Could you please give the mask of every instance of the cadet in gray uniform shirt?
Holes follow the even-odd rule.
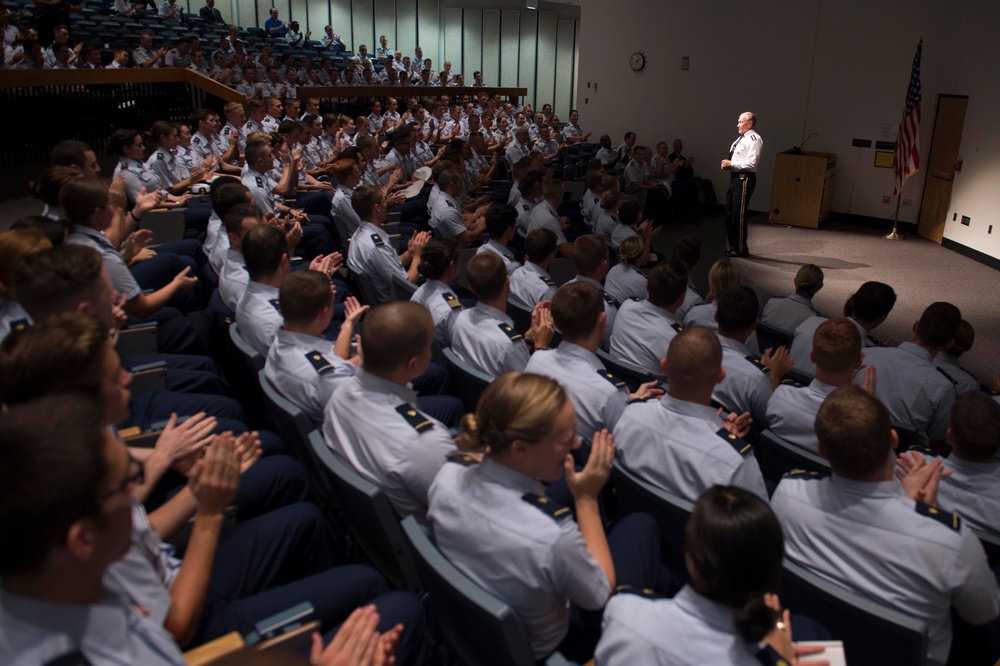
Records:
[[[513,253],[508,247],[516,232],[516,212],[512,206],[504,204],[494,204],[486,211],[485,220],[486,229],[490,239],[477,249],[477,253],[490,252],[498,254],[505,264],[509,276],[522,266],[516,259]]]
[[[948,303],[938,302],[927,307],[916,324],[913,340],[894,347],[873,348],[866,351],[865,364],[876,369],[878,380],[875,395],[889,410],[893,424],[914,432],[920,444],[944,443],[953,405],[957,396],[954,380],[933,364],[933,357],[952,342],[961,319],[959,309]]]
[[[784,544],[780,525],[766,502],[737,487],[714,486],[699,498],[688,521],[684,546],[686,566],[692,581],[669,600],[644,590],[622,589],[610,599],[604,613],[602,635],[595,654],[598,664],[725,664],[733,666],[792,663],[801,652],[792,649],[789,611],[782,613],[776,595],[781,574]],[[768,634],[778,621],[783,621],[786,643]]]
[[[424,522],[428,501],[428,492],[436,475],[455,445],[447,426],[418,409],[416,393],[408,384],[429,368],[433,335],[433,322],[426,308],[420,304],[396,301],[379,306],[368,313],[361,335],[364,360],[356,375],[336,389],[326,408],[323,430],[327,445],[361,475],[381,488],[401,516],[413,515]]]
[[[895,457],[892,453],[898,439],[891,429],[888,410],[876,399],[858,387],[846,386],[838,388],[824,403],[815,421],[820,450],[830,463],[833,474],[827,478],[803,472],[784,477],[772,496],[772,506],[782,525],[789,559],[830,581],[927,623],[929,630],[928,663],[937,666],[947,663],[952,636],[952,607],[963,621],[977,625],[994,621],[1000,613],[1000,592],[979,540],[959,516],[935,507],[935,491],[942,472],[940,460],[915,466],[901,483],[893,477]]]
[[[556,248],[556,236],[549,229],[537,229],[529,233],[525,241],[525,264],[510,276],[510,287],[511,295],[526,306],[531,307],[541,302],[550,300],[558,287],[547,271],[554,260]]]
[[[526,341],[531,341],[535,349],[546,348],[554,331],[547,302],[536,305],[532,313],[532,328],[523,335],[514,329],[513,320],[504,312],[509,294],[509,279],[503,262],[496,253],[475,254],[466,267],[468,281],[479,302],[472,308],[461,312],[454,322],[452,330],[452,348],[463,360],[485,373],[495,377],[509,371],[522,371],[528,363],[530,354]]]
[[[680,261],[686,266],[689,277],[683,303],[674,315],[683,323],[687,313],[694,307],[703,302],[702,296],[697,291],[692,277],[700,264],[701,256],[701,241],[691,236],[684,236],[677,242],[672,251],[671,259]]]
[[[619,262],[610,268],[605,281],[605,290],[618,301],[623,303],[630,299],[645,299],[648,294],[646,276],[639,271],[639,262],[645,262],[645,253],[643,241],[637,237],[633,239],[628,239],[619,246]]]
[[[543,200],[532,210],[528,227],[528,233],[536,229],[550,229],[556,236],[556,245],[564,257],[572,257],[572,245],[567,239],[563,229],[564,219],[560,217],[557,208],[563,202],[564,186],[561,179],[552,178],[543,181],[542,192]]]
[[[660,374],[660,363],[670,342],[683,327],[673,314],[683,301],[687,279],[687,271],[682,263],[673,261],[656,266],[651,272],[648,281],[648,299],[639,301],[632,299],[625,301],[619,309],[611,339],[611,355],[644,368],[656,375]]]
[[[560,382],[573,402],[577,417],[577,432],[586,435],[606,428],[613,431],[629,400],[662,395],[662,390],[657,388],[655,382],[644,383],[635,394],[630,394],[625,382],[611,374],[596,355],[596,351],[604,338],[607,316],[604,309],[605,301],[600,289],[588,282],[570,282],[556,291],[551,307],[553,321],[563,335],[563,340],[555,350],[540,350],[531,356],[525,371],[548,376]]]
[[[786,297],[774,297],[768,300],[761,315],[761,322],[767,325],[789,333],[793,332],[802,322],[811,317],[820,314],[813,308],[812,299],[823,286],[824,275],[821,269],[813,264],[806,264],[798,270],[794,280],[796,291]]]
[[[971,350],[975,337],[975,331],[969,322],[963,319],[960,324],[952,344],[937,354],[933,360],[934,364],[946,374],[955,382],[957,395],[970,391],[979,390],[981,383],[973,374],[961,367],[961,356]]]
[[[350,355],[355,326],[368,309],[351,296],[345,299],[346,317],[334,344],[322,337],[333,317],[334,295],[331,291],[329,276],[317,271],[308,270],[289,273],[279,289],[279,302],[284,304],[282,311],[284,322],[269,350],[265,366],[265,374],[279,392],[302,410],[316,423],[322,422],[324,409],[335,389],[354,375],[360,357]]]
[[[608,274],[609,254],[607,243],[596,235],[588,234],[577,239],[574,244],[574,251],[572,259],[578,273],[570,282],[583,282],[591,284],[599,290],[603,298],[606,321],[604,338],[601,343],[601,349],[609,351],[611,343],[611,334],[621,302],[605,291],[602,282]]]
[[[851,383],[855,374],[862,365],[861,346],[861,337],[853,323],[845,318],[828,319],[818,328],[814,337],[812,357],[816,362],[816,379],[807,385],[802,385],[787,379],[775,389],[767,405],[766,418],[770,430],[784,440],[813,452],[817,451],[817,439],[814,426],[816,415],[827,396],[840,386]],[[865,372],[872,390],[875,374],[872,368]]]
[[[668,392],[659,401],[647,400],[628,405],[614,430],[619,444],[619,458],[625,467],[643,479],[692,502],[713,485],[735,485],[754,493],[766,501],[767,493],[761,471],[748,442],[741,438],[749,432],[749,419],[746,414],[723,419],[711,404],[712,391],[723,374],[721,366],[722,350],[715,335],[704,327],[695,327],[684,331],[674,338],[661,364],[662,372],[667,376]]]
[[[457,279],[459,271],[459,255],[457,245],[452,241],[441,239],[432,239],[423,247],[420,258],[419,271],[426,279],[425,283],[418,288],[410,298],[412,302],[419,303],[428,308],[434,321],[435,338],[441,347],[451,346],[451,333],[454,322],[464,307],[449,285]]]

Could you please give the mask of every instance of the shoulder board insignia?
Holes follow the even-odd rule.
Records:
[[[597,374],[608,381],[617,388],[627,388],[626,383],[622,380],[616,377],[611,373],[604,370],[597,370]]]
[[[820,472],[802,469],[793,469],[785,474],[785,477],[808,480],[813,480],[825,478],[831,475],[829,472]]]
[[[512,342],[522,339],[522,335],[506,323],[501,323],[497,325],[504,334],[508,336]]]
[[[450,200],[445,200],[446,203],[448,207],[454,208],[455,207],[453,202]]]
[[[522,204],[522,207],[525,212],[530,212],[530,206],[526,204]]]
[[[961,525],[961,517],[957,514],[951,513],[916,500],[916,509],[917,513],[931,518],[958,532]]]
[[[804,384],[799,382],[792,379],[784,379],[781,383],[781,385],[786,386],[790,386],[796,388],[801,388],[807,386]]]
[[[370,235],[373,243],[376,247],[384,246],[385,242],[381,238],[379,234],[374,233]]]
[[[539,276],[539,280],[540,278],[546,285],[551,286],[557,286],[555,282],[549,277],[545,276]]]
[[[157,160],[160,161],[164,161],[165,159],[165,155],[161,152],[157,152]]]
[[[759,141],[760,139],[759,135],[758,135],[755,133],[750,136],[752,141]]]
[[[458,310],[462,309],[462,305],[457,297],[453,294],[449,292],[443,292],[442,296],[448,305],[452,310]]]
[[[764,666],[789,666],[789,662],[769,645],[766,645],[756,653],[755,657],[758,662]]]
[[[937,371],[941,373],[953,386],[957,386],[958,382],[953,379],[944,369],[938,366],[935,366]]]
[[[646,396],[648,397],[637,398],[628,399],[627,404],[642,403],[656,399],[652,396]]]
[[[617,307],[620,305],[620,301],[605,291],[602,291],[603,298],[607,304]]]
[[[678,333],[682,332],[684,329],[682,325],[677,323],[674,323],[670,326]]]
[[[223,136],[227,136],[231,134],[232,130],[233,129],[227,126],[222,129],[222,134]]]
[[[260,177],[255,177],[256,185],[258,187],[264,187],[264,183]]]
[[[730,432],[724,428],[720,428],[716,434],[728,443],[741,455],[746,455],[751,452],[751,444],[745,440]]]
[[[456,463],[466,467],[472,466],[478,464],[479,462],[475,457],[467,453],[460,451],[451,451],[446,456],[446,462]]]
[[[551,499],[547,497],[533,493],[527,493],[522,496],[522,500],[536,507],[544,513],[557,520],[570,515],[571,511],[569,507],[562,506]]]
[[[22,318],[10,322],[10,332],[21,331],[28,329],[30,326],[30,321],[26,318]]]
[[[273,307],[274,307],[276,311],[281,312],[280,303],[278,299],[272,299],[268,301]]]
[[[306,357],[314,368],[315,368],[318,374],[322,374],[332,369],[333,365],[320,353],[313,351],[305,354]]]
[[[434,425],[432,421],[425,417],[414,408],[408,404],[403,403],[395,409],[418,433],[420,433],[432,428]]]
[[[202,139],[197,134],[193,137],[192,138],[192,142],[196,144],[200,144],[202,143]]]
[[[764,373],[769,373],[770,369],[762,363],[760,358],[750,355],[746,357],[746,361],[747,360],[753,364]]]
[[[618,585],[612,594],[630,594],[651,599],[660,599],[664,598],[663,595],[657,594],[654,590],[647,588],[640,588],[629,585]]]
[[[642,302],[643,299],[639,297],[630,297],[629,300],[636,302]]]

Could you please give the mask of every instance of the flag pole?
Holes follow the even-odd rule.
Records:
[[[893,218],[893,223],[894,221],[892,232],[885,237],[886,239],[893,240],[904,240],[904,238],[898,231],[898,218],[900,206],[902,199],[903,188],[905,187],[905,179],[897,197],[897,201]]]

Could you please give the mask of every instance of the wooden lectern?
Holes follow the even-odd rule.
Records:
[[[792,151],[785,151],[776,155],[769,212],[774,223],[802,227],[817,228],[820,222],[828,217],[832,201],[834,177],[837,155],[832,153],[810,152],[796,153]]]

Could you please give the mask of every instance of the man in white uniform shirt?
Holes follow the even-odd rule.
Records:
[[[730,148],[729,159],[721,160],[721,168],[730,171],[730,182],[726,197],[726,224],[729,249],[725,251],[726,256],[749,257],[747,242],[747,227],[745,217],[756,182],[756,172],[763,148],[763,140],[755,130],[756,118],[752,112],[745,112],[739,116],[737,128],[739,135]]]

